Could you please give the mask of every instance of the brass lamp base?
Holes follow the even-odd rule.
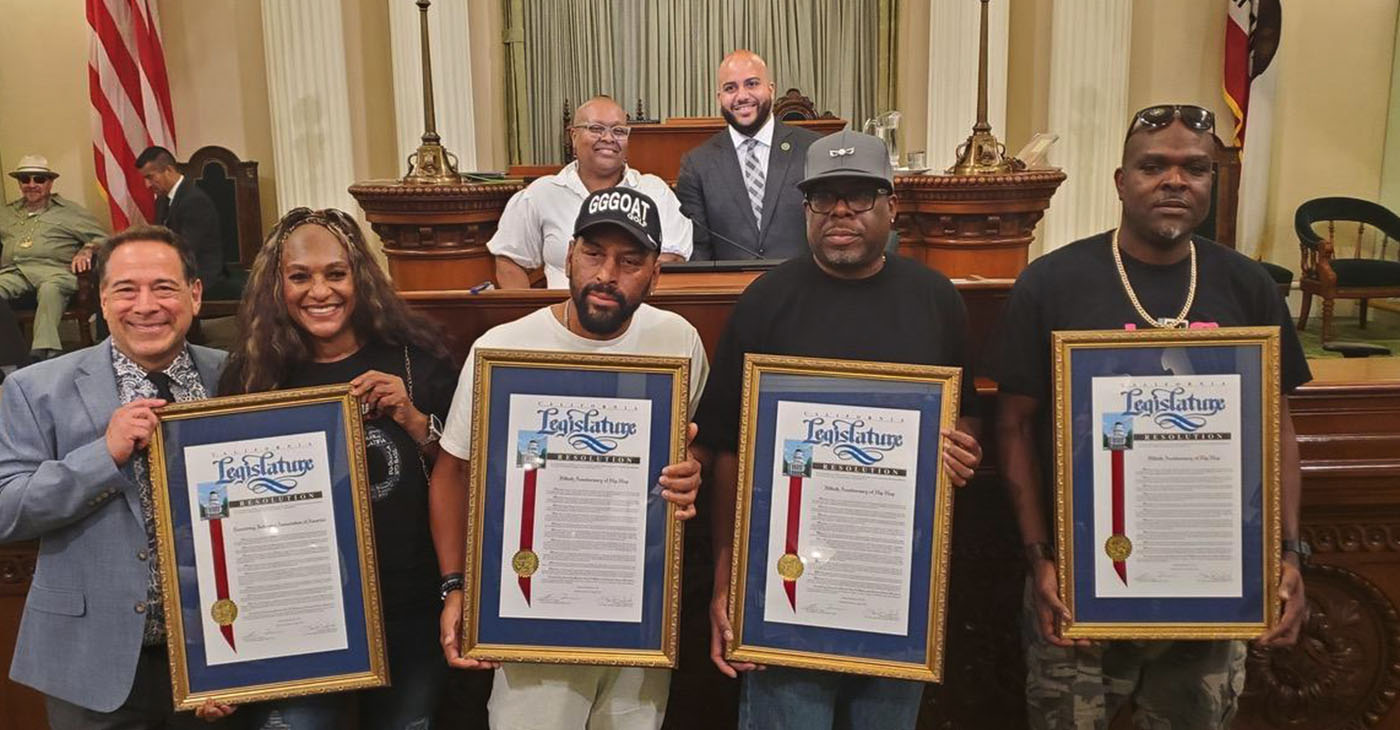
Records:
[[[451,184],[460,182],[461,178],[457,168],[456,157],[439,143],[425,140],[409,158],[409,170],[402,180],[406,183],[415,184]]]
[[[957,162],[946,171],[956,175],[1007,173],[1024,170],[1026,166],[1021,161],[1005,154],[1005,146],[988,130],[974,130],[971,136],[957,148]]]

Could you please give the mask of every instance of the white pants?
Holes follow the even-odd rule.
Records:
[[[671,673],[667,668],[610,667],[509,663],[496,670],[488,707],[491,730],[660,730],[668,698]]]

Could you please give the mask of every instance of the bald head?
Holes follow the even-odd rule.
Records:
[[[618,103],[609,96],[600,95],[587,100],[576,109],[570,131],[572,144],[581,172],[587,177],[606,178],[614,184],[620,181],[626,160],[629,128],[626,114]]]
[[[575,110],[573,116],[576,124],[581,119],[586,117],[603,116],[610,118],[622,118],[625,124],[626,113],[618,103],[611,97],[607,95],[597,95],[581,103]]]
[[[771,83],[768,66],[762,57],[752,51],[745,49],[738,49],[725,56],[722,60],[717,73],[719,86],[723,88],[725,76],[735,70],[746,76],[753,75],[761,79],[763,83]]]

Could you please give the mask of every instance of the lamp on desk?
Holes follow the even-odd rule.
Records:
[[[956,151],[957,162],[946,172],[957,175],[1008,173],[1025,169],[1025,165],[1015,158],[1006,155],[1004,145],[992,134],[988,116],[988,10],[989,0],[979,0],[981,4],[977,119],[971,135]]]
[[[421,58],[423,85],[424,119],[425,127],[420,146],[408,159],[409,169],[403,179],[404,183],[441,185],[461,183],[461,177],[457,169],[456,157],[443,146],[435,128],[435,113],[433,95],[427,10],[432,0],[415,0],[420,12]]]

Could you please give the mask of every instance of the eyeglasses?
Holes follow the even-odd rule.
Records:
[[[626,139],[631,135],[632,128],[628,126],[622,125],[607,126],[597,123],[585,125],[574,125],[573,129],[583,130],[591,136],[600,139],[604,136],[609,134],[615,139]]]
[[[851,212],[856,213],[862,213],[873,209],[877,198],[882,195],[889,195],[890,191],[883,188],[867,189],[844,192],[821,190],[811,192],[806,195],[805,202],[812,211],[819,214],[827,214],[833,211],[838,201],[844,201]]]
[[[1139,111],[1134,115],[1126,136],[1130,136],[1141,127],[1156,129],[1170,125],[1175,119],[1180,118],[1187,127],[1200,132],[1214,131],[1215,119],[1213,112],[1202,107],[1194,105],[1172,105],[1150,106]]]
[[[23,184],[42,183],[50,179],[49,176],[40,174],[22,174],[15,176],[19,183]]]

